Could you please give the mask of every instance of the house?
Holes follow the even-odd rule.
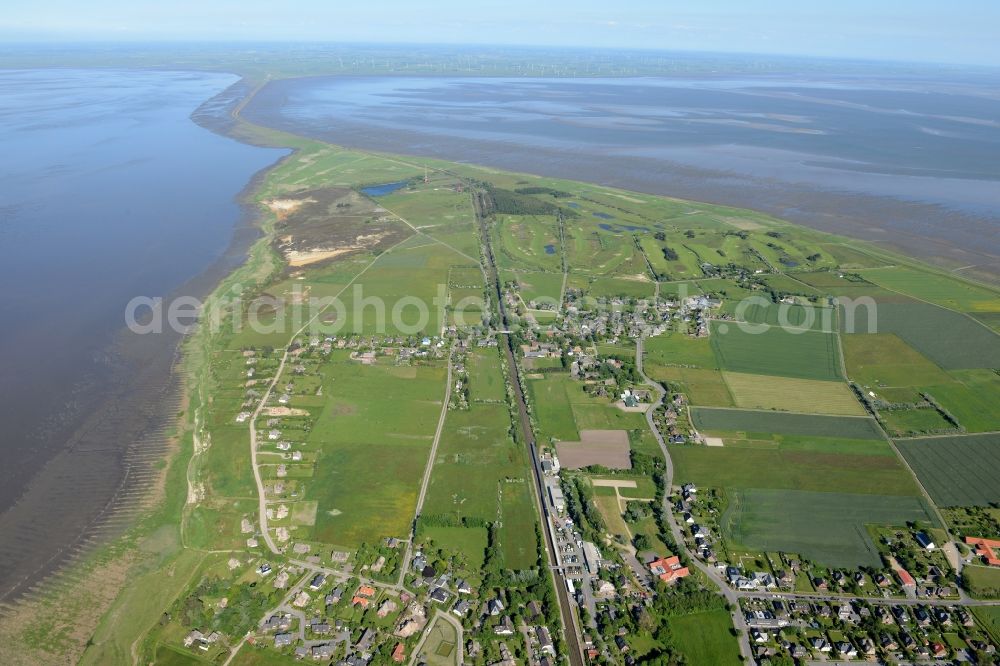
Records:
[[[335,646],[331,643],[320,643],[322,644],[313,645],[311,649],[311,655],[314,660],[330,659],[333,654]]]
[[[488,602],[487,607],[488,613],[492,616],[496,616],[501,614],[505,608],[505,607],[500,599],[493,599]]]
[[[271,616],[261,624],[261,629],[264,631],[284,630],[290,628],[290,616],[286,615],[276,615]]]
[[[814,637],[810,639],[810,644],[813,650],[823,653],[828,653],[832,651],[832,646],[824,637]]]
[[[494,632],[496,635],[505,636],[513,635],[515,630],[514,626],[509,616],[504,616],[498,624],[494,628]]]
[[[916,583],[912,576],[904,569],[896,569],[896,574],[899,579],[902,586],[905,587],[915,587]]]
[[[430,594],[430,599],[435,602],[439,603],[443,603],[448,600],[449,596],[450,596],[446,589],[442,587],[435,587]]]
[[[355,650],[363,654],[370,651],[376,637],[376,634],[374,630],[369,628],[365,630],[355,646]]]
[[[456,583],[455,587],[457,592],[460,594],[471,594],[472,590],[471,586],[463,579],[459,579]]]
[[[274,638],[274,646],[277,648],[284,647],[290,645],[294,639],[293,634],[287,632],[276,634]]]
[[[463,617],[468,613],[471,608],[471,605],[469,601],[463,599],[459,601],[453,606],[452,611],[456,616]]]
[[[398,606],[396,602],[391,599],[386,599],[379,607],[377,611],[377,615],[379,618],[383,618],[387,616],[391,613],[397,610]]]
[[[966,544],[974,548],[976,555],[980,557],[987,566],[996,566],[1000,567],[1000,540],[989,539],[974,537],[965,537]]]
[[[659,577],[663,582],[672,583],[678,579],[683,578],[689,575],[689,569],[681,565],[678,556],[673,556],[666,558],[660,558],[650,563],[649,568],[652,574]]]
[[[627,653],[630,649],[630,647],[623,637],[624,636],[618,635],[615,638],[615,643],[621,653]]]
[[[548,628],[544,626],[538,626],[535,631],[540,651],[555,657],[555,648]]]
[[[318,590],[324,584],[325,580],[325,575],[321,573],[317,573],[312,579],[309,584],[310,589],[314,590]]]
[[[836,643],[836,650],[843,657],[849,659],[855,659],[858,655],[858,650],[850,643],[845,641]]]
[[[916,532],[915,538],[919,545],[923,548],[928,551],[932,551],[936,548],[935,544],[928,534],[924,532]]]
[[[405,660],[405,645],[402,643],[397,643],[391,655],[391,657],[394,662],[401,663]]]

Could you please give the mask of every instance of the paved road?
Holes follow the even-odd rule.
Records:
[[[453,381],[452,370],[453,372],[452,354],[449,352],[447,371],[446,389],[443,403],[424,473],[415,509],[414,519],[411,526],[410,537],[406,544],[402,565],[397,585],[402,587],[405,575],[408,569],[412,555],[412,549],[417,521],[421,513],[430,479],[436,458],[436,454],[447,415]]]
[[[739,634],[739,642],[741,654],[748,663],[752,663],[752,651],[745,619],[739,605],[739,596],[720,575],[718,571],[699,560],[686,548],[683,531],[673,515],[673,507],[669,499],[670,490],[673,482],[674,470],[667,446],[655,422],[654,413],[663,402],[667,395],[665,389],[646,375],[643,368],[643,341],[641,337],[636,339],[636,368],[646,383],[657,392],[657,402],[646,413],[647,421],[660,447],[665,463],[664,483],[666,491],[663,497],[663,512],[677,547],[683,550],[688,560],[711,580],[734,608],[732,615],[733,623]]]

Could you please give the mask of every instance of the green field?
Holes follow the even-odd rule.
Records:
[[[732,665],[737,666],[742,663],[739,647],[736,637],[731,634],[732,621],[727,612],[722,610],[674,616],[669,619],[669,624],[673,641],[679,652],[685,656],[688,664],[710,664],[714,666]]]
[[[448,527],[433,526],[421,528],[420,538],[429,539],[436,547],[448,552],[459,553],[466,558],[465,565],[468,569],[477,570],[482,568],[488,541],[488,534],[486,528],[470,527]]]
[[[500,359],[497,349],[477,349],[469,355],[466,368],[469,376],[470,396],[472,400],[499,402],[506,400],[506,386],[500,366]]]
[[[707,369],[715,369],[719,367],[709,339],[703,338],[696,338],[679,333],[669,332],[644,341],[645,362],[649,364],[651,368],[655,366],[683,366]]]
[[[720,367],[724,370],[746,373],[824,380],[841,380],[840,361],[836,335],[811,331],[796,333],[773,327],[759,332],[745,331],[730,322],[713,322],[710,339]]]
[[[1000,606],[988,606],[984,607],[975,607],[970,609],[973,614],[991,638],[996,643],[1000,643]]]
[[[987,369],[1000,367],[1000,336],[975,320],[963,314],[927,303],[913,301],[907,302],[885,301],[880,299],[877,306],[877,333],[893,333],[945,370],[983,368]],[[854,335],[871,334],[864,323],[856,324]],[[961,340],[961,344],[955,344],[955,340]]]
[[[722,519],[722,527],[726,537],[735,547],[764,552],[780,551],[797,554],[828,566],[853,567],[863,566],[880,567],[882,561],[864,525],[904,525],[908,520],[937,524],[934,515],[921,498],[838,493],[758,489],[727,491],[729,505]]]
[[[936,504],[943,506],[986,506],[1000,501],[1000,435],[994,434],[950,436],[900,440],[895,443]]]
[[[692,417],[695,425],[699,430],[710,431],[742,431],[796,435],[841,437],[851,439],[881,439],[882,435],[874,419],[782,413],[732,409],[692,408]]]
[[[979,598],[996,599],[1000,598],[1000,568],[974,565],[963,568],[963,577],[972,596]]]
[[[704,369],[653,365],[646,363],[643,370],[652,378],[657,381],[664,381],[677,385],[676,389],[686,394],[690,403],[697,405],[725,407],[735,406],[734,399],[721,371]]]
[[[371,542],[385,536],[406,536],[412,518],[421,477],[440,412],[444,390],[445,368],[440,365],[403,368],[381,365],[364,365],[349,360],[343,355],[332,362],[323,386],[327,402],[308,438],[306,450],[320,451],[312,482],[306,484],[306,496],[320,502],[312,537],[316,540],[340,546],[354,547],[365,541]]]
[[[923,389],[953,415],[968,432],[982,432],[1000,430],[1000,411],[996,407],[1000,402],[1000,377],[993,370],[963,370],[950,372],[955,381],[938,385],[927,386]]]
[[[539,434],[542,439],[552,438],[564,441],[579,441],[579,434],[567,390],[580,390],[566,374],[550,375],[543,379],[530,380],[529,387],[531,402],[539,428]]]
[[[865,416],[866,412],[846,383],[838,382],[725,372],[723,376],[737,407],[749,409],[763,409],[836,415]]]
[[[526,478],[522,481],[503,484],[501,490],[502,494],[500,519],[501,521],[500,536],[505,568],[516,570],[532,568],[538,564],[538,542],[536,530],[538,523],[538,510],[532,495],[531,480]]]
[[[899,266],[892,267],[863,271],[862,275],[867,279],[883,287],[944,306],[950,309],[966,312],[1000,312],[1000,293],[986,287],[941,275],[935,272]]]
[[[950,382],[951,377],[931,361],[910,346],[895,334],[887,333],[868,335],[843,335],[842,340],[846,365],[850,379],[864,386],[911,387],[925,386]]]
[[[734,314],[738,321],[743,321],[755,324],[764,324],[792,329],[832,332],[836,330],[835,314],[833,308],[809,305],[763,302],[759,298],[754,301],[729,301],[722,306],[724,311]],[[799,291],[814,291],[807,285],[796,283],[785,286],[790,287],[797,286]]]
[[[671,453],[676,469],[676,483],[694,482],[699,485],[724,488],[762,488],[885,495],[915,496],[920,493],[910,474],[894,455],[873,455],[869,452],[855,453],[842,451],[814,450],[792,445],[767,448],[735,446],[711,447],[696,445],[672,446]]]
[[[911,434],[930,433],[937,431],[955,430],[953,426],[936,410],[932,408],[922,408],[920,409],[891,410],[879,411],[880,416],[883,420],[890,435],[896,437],[903,437]]]
[[[546,303],[555,307],[560,306],[560,298],[562,291],[563,276],[561,272],[547,272],[516,270],[503,270],[499,276],[504,283],[511,282],[516,283],[522,298],[527,306],[531,307],[534,301],[539,301],[535,305]]]

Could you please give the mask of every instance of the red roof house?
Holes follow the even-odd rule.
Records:
[[[916,586],[916,582],[910,574],[904,569],[897,569],[896,573],[901,583],[904,587],[911,586]]]
[[[991,566],[1000,566],[1000,540],[989,539],[974,537],[965,537],[966,544],[975,547],[975,551],[978,556],[982,558],[985,563]]]
[[[661,558],[654,561],[649,564],[649,568],[652,574],[656,575],[663,581],[669,583],[689,575],[689,569],[681,565],[678,556],[672,556],[667,558]]]

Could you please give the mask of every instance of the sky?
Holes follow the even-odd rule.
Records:
[[[201,0],[4,0],[0,18],[0,41],[304,41],[575,46],[779,54],[974,64],[1000,66],[1000,0],[617,0],[547,0]]]

